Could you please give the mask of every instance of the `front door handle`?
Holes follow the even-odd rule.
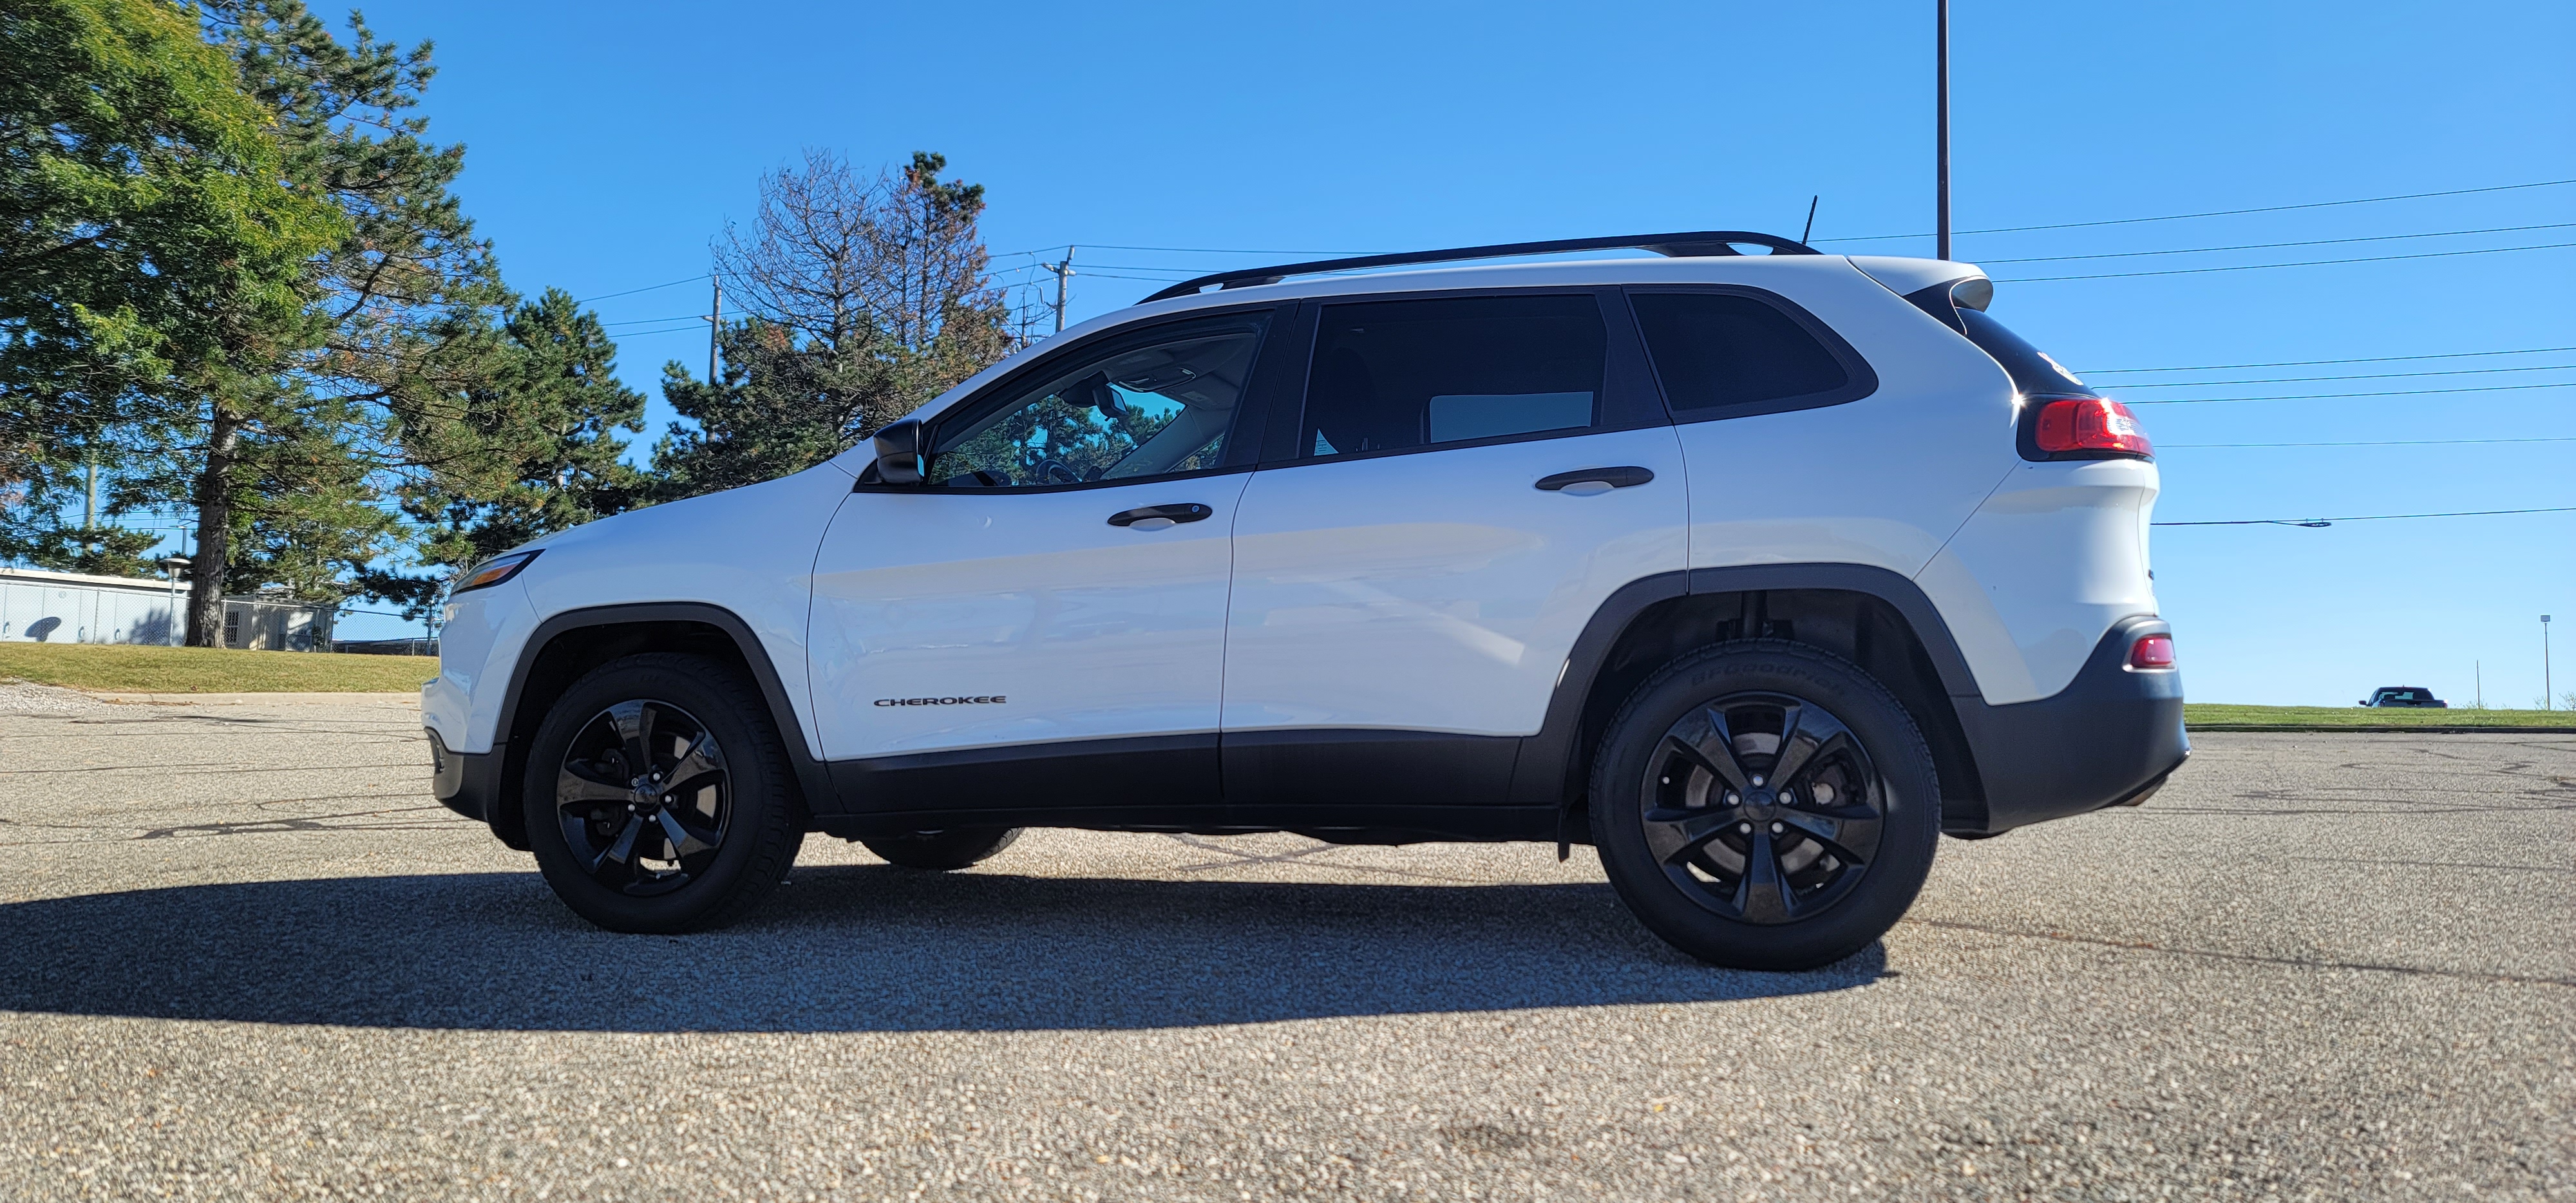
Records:
[[[1654,479],[1653,471],[1640,466],[1620,466],[1577,470],[1559,473],[1544,477],[1535,482],[1535,488],[1545,491],[1556,491],[1579,496],[1595,495],[1617,489],[1648,483]]]
[[[1110,525],[1145,531],[1165,529],[1178,524],[1203,520],[1213,515],[1213,508],[1199,503],[1185,503],[1141,507],[1114,514],[1107,519]]]

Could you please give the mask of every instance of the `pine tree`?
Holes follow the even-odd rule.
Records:
[[[403,508],[416,523],[413,556],[431,572],[416,575],[375,567],[357,574],[366,594],[403,603],[416,618],[438,605],[455,571],[542,535],[635,506],[645,491],[645,476],[622,459],[629,444],[619,432],[642,431],[645,398],[616,379],[616,348],[597,318],[560,289],[548,289],[539,299],[519,305],[499,331],[501,343],[488,354],[494,369],[437,422],[416,425],[410,444],[413,461],[435,469],[401,490]]]
[[[148,434],[164,411],[236,385],[245,369],[301,338],[308,262],[347,232],[347,223],[322,196],[292,183],[291,158],[263,106],[243,92],[233,62],[204,41],[192,12],[161,0],[21,0],[0,15],[0,237],[0,555],[89,571],[130,573],[147,570],[138,557],[158,540],[151,532],[70,526],[64,514],[85,504],[93,472],[103,475],[107,516],[165,501],[134,469],[136,454],[161,440]]]

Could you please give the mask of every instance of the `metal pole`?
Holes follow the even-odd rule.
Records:
[[[712,292],[711,309],[707,319],[710,323],[709,362],[708,380],[711,387],[718,385],[718,350],[721,325],[721,279],[711,274]]]
[[[1936,237],[1937,243],[1936,258],[1946,261],[1952,258],[1950,186],[1949,47],[1949,0],[1936,0]]]

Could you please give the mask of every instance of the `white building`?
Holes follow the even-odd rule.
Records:
[[[184,642],[186,586],[181,582],[0,567],[0,641],[177,645]],[[335,607],[266,596],[226,597],[223,645],[230,647],[269,650],[329,650]]]

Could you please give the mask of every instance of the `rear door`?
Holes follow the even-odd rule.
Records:
[[[1520,738],[1536,733],[1573,641],[1609,593],[1636,578],[1685,568],[1686,490],[1678,441],[1664,416],[1615,293],[1526,291],[1492,295],[1448,294],[1321,304],[1298,420],[1276,423],[1271,453],[1244,492],[1237,516],[1223,702],[1227,801],[1263,805],[1502,803]]]

